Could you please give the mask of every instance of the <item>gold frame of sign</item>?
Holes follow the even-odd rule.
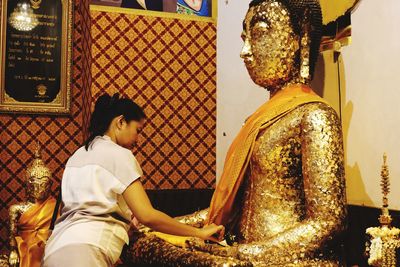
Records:
[[[21,1],[1,0],[1,33],[0,56],[1,62],[0,71],[0,113],[50,114],[66,115],[70,113],[71,107],[71,86],[73,7],[73,0],[65,0],[47,1],[37,0]]]

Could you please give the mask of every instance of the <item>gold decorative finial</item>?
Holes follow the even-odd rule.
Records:
[[[35,159],[41,158],[41,147],[39,142],[38,140],[37,145],[35,151]]]
[[[381,186],[383,197],[383,202],[382,213],[379,218],[381,225],[380,227],[371,227],[366,229],[366,233],[370,235],[371,239],[367,244],[366,251],[369,255],[368,262],[369,266],[384,267],[396,267],[397,259],[396,252],[400,247],[400,229],[391,226],[392,219],[389,213],[388,206],[389,206],[387,197],[390,191],[389,173],[386,153],[383,154],[383,163],[381,171]]]
[[[383,196],[383,198],[382,215],[380,215],[379,220],[382,226],[389,226],[391,223],[392,219],[390,215],[389,214],[388,208],[389,204],[388,201],[388,197],[387,197],[390,191],[389,171],[388,168],[387,161],[387,157],[386,153],[384,153],[383,158],[383,164],[381,170],[381,183],[380,183]]]
[[[32,163],[28,168],[26,172],[26,177],[28,178],[32,177],[40,179],[45,177],[49,178],[53,176],[50,170],[44,163],[41,157],[41,149],[39,141],[35,150],[34,157],[35,157]]]
[[[387,195],[389,194],[390,190],[389,185],[390,187],[389,176],[389,172],[387,164],[387,157],[386,153],[384,153],[383,158],[384,164],[383,162],[381,173],[381,186],[383,197],[383,207],[388,207],[388,200]]]

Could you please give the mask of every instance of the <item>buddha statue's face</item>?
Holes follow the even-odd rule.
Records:
[[[44,176],[46,177],[36,177],[32,176],[27,179],[26,184],[26,193],[29,201],[33,202],[46,200],[49,197],[50,193],[51,185],[52,183],[50,177]]]
[[[278,1],[272,0],[267,0],[249,9],[243,23],[243,28],[242,37],[244,41],[244,45],[241,52],[241,56],[252,79],[255,83],[273,92],[275,91],[298,76],[298,67],[296,67],[296,59],[299,48],[299,37],[294,33],[288,11],[285,6]]]

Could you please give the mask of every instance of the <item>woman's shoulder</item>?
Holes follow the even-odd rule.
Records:
[[[131,151],[119,145],[114,142],[107,136],[100,136],[102,137],[97,137],[94,141],[92,147],[93,153],[98,154],[100,154],[106,157],[129,157],[133,156]]]
[[[106,169],[125,185],[129,185],[133,180],[143,175],[141,168],[138,162],[131,151],[115,143],[110,139],[106,137],[98,141],[98,144],[94,143],[92,154],[92,159],[96,165],[98,165]]]
[[[87,150],[83,147],[79,148],[70,158],[68,161],[67,166],[99,165],[101,166],[105,165],[110,166],[118,165],[118,162],[135,161],[135,159],[131,151],[116,144],[108,138],[96,137],[93,141],[89,146]]]

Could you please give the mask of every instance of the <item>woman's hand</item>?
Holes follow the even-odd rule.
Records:
[[[199,235],[198,237],[204,240],[209,240],[214,242],[218,242],[222,240],[223,240],[224,236],[225,230],[224,226],[220,225],[212,224],[208,225],[206,225],[202,228],[199,229]]]

